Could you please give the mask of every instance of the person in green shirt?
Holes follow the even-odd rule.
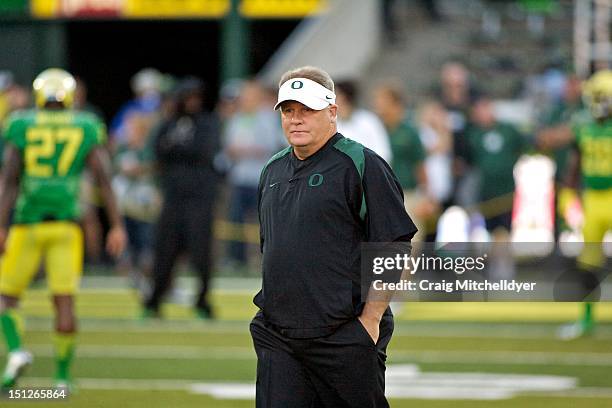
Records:
[[[563,180],[566,175],[574,137],[570,129],[573,124],[583,123],[591,121],[592,119],[582,100],[582,83],[576,75],[570,75],[566,80],[562,99],[550,107],[540,118],[540,128],[536,133],[536,144],[539,151],[551,157],[554,161],[556,166],[555,179],[556,189],[563,184]],[[556,235],[560,236],[569,227],[557,213],[555,220]]]
[[[154,123],[155,118],[150,114],[139,112],[130,112],[125,119],[125,140],[119,141],[115,148],[113,159],[114,169],[113,188],[117,195],[120,209],[123,216],[127,232],[127,250],[130,262],[129,276],[132,287],[137,290],[142,297],[148,296],[150,289],[149,279],[152,263],[153,224],[159,215],[162,200],[154,179],[154,161],[153,142],[149,140],[150,131]]]
[[[426,158],[426,153],[417,131],[406,117],[406,108],[405,97],[399,85],[390,81],[378,85],[374,91],[373,105],[375,111],[382,121],[388,133],[392,154],[391,166],[398,179],[404,192],[404,201],[406,209],[412,217],[419,231],[415,237],[415,241],[424,240],[427,233],[423,227],[425,221],[435,213],[437,205],[429,191],[424,163]]]
[[[93,115],[71,110],[76,83],[72,75],[63,70],[52,68],[42,72],[33,83],[34,93],[37,109],[14,112],[8,119],[4,133],[4,165],[0,183],[0,254],[4,253],[0,263],[0,324],[8,349],[8,357],[1,384],[4,390],[14,387],[19,376],[32,361],[32,354],[22,347],[21,323],[18,313],[19,300],[36,273],[40,262],[44,261],[48,284],[52,294],[56,320],[54,340],[56,355],[55,387],[70,391],[71,385],[69,370],[74,352],[76,326],[73,297],[78,288],[83,265],[83,237],[79,225],[80,209],[79,205],[80,177],[86,167],[90,168],[99,183],[111,225],[107,240],[107,249],[112,255],[119,256],[125,245],[126,235],[110,184],[109,160],[102,144],[105,139],[104,125]],[[10,213],[14,209],[11,228],[7,231]]]
[[[514,165],[527,147],[527,139],[512,125],[498,121],[495,116],[492,101],[489,97],[482,95],[475,102],[471,111],[471,121],[466,131],[467,152],[467,161],[477,171],[479,178],[478,200],[480,204],[480,208],[486,220],[487,230],[493,231],[500,227],[510,232],[511,224],[512,198],[515,187],[513,175]]]
[[[554,159],[556,166],[556,170],[555,181],[560,182],[566,173],[568,160],[570,153],[572,140],[571,136],[563,137],[568,134],[560,131],[568,124],[576,120],[579,116],[585,114],[585,106],[582,102],[581,87],[581,82],[577,76],[572,75],[567,78],[564,88],[563,98],[557,103],[551,106],[550,110],[545,112],[540,120],[541,129],[537,132],[536,141],[539,149],[548,154]]]

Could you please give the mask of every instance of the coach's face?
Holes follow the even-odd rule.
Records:
[[[296,155],[301,159],[300,153],[306,154],[306,157],[315,152],[327,142],[336,132],[336,121],[337,105],[331,105],[321,110],[315,110],[297,101],[285,101],[281,106],[281,114],[283,130],[289,144],[295,148]]]

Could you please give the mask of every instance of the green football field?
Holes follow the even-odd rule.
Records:
[[[561,323],[575,319],[579,310],[578,304],[525,303],[414,303],[403,305],[397,316],[395,334],[389,349],[387,387],[392,407],[612,407],[612,304],[598,304],[596,314],[601,323],[597,332],[590,338],[567,341],[558,340],[554,334]],[[143,322],[138,320],[139,309],[136,295],[127,289],[89,284],[78,297],[78,309],[81,319],[77,356],[73,372],[77,380],[78,393],[62,403],[0,401],[0,406],[31,407],[54,406],[79,407],[254,407],[253,398],[256,361],[248,331],[248,323],[255,310],[251,303],[252,289],[230,284],[213,292],[219,319],[211,323],[195,319],[188,307],[173,303],[166,307],[164,321]],[[45,289],[33,289],[24,298],[23,312],[27,320],[25,342],[35,355],[35,362],[21,382],[22,387],[47,387],[51,385],[53,362],[50,340],[51,317],[49,301]]]

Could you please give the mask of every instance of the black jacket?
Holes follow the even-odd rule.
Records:
[[[155,156],[163,193],[168,198],[204,197],[210,194],[219,180],[219,176],[212,165],[220,146],[220,125],[216,116],[208,113],[199,113],[194,115],[181,115],[161,123],[153,135]]]

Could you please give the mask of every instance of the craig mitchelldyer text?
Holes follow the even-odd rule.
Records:
[[[502,280],[496,281],[480,280],[465,280],[445,281],[447,280],[435,281],[423,280],[417,281],[401,280],[398,282],[385,282],[382,280],[374,280],[372,283],[372,288],[377,291],[412,291],[435,292],[444,292],[448,293],[457,292],[475,292],[488,291],[511,292],[519,293],[525,291],[535,291],[536,282],[521,282],[514,280]]]

